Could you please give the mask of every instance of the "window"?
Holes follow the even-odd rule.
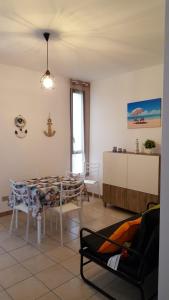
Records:
[[[72,172],[75,173],[81,173],[83,172],[84,158],[84,105],[83,92],[77,91],[73,91],[72,100],[72,137],[73,141],[72,142]]]
[[[84,171],[83,169],[84,165],[84,161],[89,162],[89,148],[90,126],[90,83],[86,82],[83,82],[79,80],[70,80],[70,88],[71,86],[70,95],[70,114],[71,134],[71,138],[70,161],[70,170],[74,173],[80,173]]]

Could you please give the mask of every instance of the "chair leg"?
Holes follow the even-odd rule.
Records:
[[[141,295],[141,300],[145,300],[145,295],[143,287],[139,287]]]
[[[57,213],[56,215],[56,225],[55,223],[56,233],[58,229],[58,222]]]
[[[37,243],[40,244],[41,242],[41,215],[42,214],[38,213],[37,220]]]
[[[100,195],[100,185],[98,181],[98,190],[99,200],[101,198]]]
[[[44,237],[46,233],[46,215],[44,207],[43,209],[43,233]]]
[[[15,214],[15,209],[13,209],[11,221],[9,231],[10,234],[12,234],[13,226]]]
[[[52,208],[50,208],[50,231],[52,234],[53,230],[53,215]]]
[[[18,229],[18,210],[15,210],[15,229]]]
[[[60,213],[60,234],[61,246],[63,246],[63,226],[62,213]]]
[[[86,185],[84,183],[84,191],[83,189],[84,196],[87,195],[87,199],[89,203],[90,198],[89,200],[89,193],[88,193]]]
[[[30,216],[29,217],[29,213],[28,211],[27,217],[26,230],[26,242],[28,242],[29,234],[29,220],[30,222],[29,218]]]
[[[63,230],[66,231],[68,227],[67,226],[67,221],[66,217],[67,217],[65,213],[62,218],[63,224]]]
[[[93,282],[88,279],[85,277],[83,268],[85,264],[83,261],[83,256],[81,253],[80,262],[80,274],[81,276],[84,281],[85,282],[89,285],[96,289],[98,291],[108,299],[114,300],[118,300],[112,296],[106,292],[106,291],[102,289]]]
[[[79,212],[79,216],[80,226],[80,230],[82,227],[82,212],[80,208],[78,212]]]

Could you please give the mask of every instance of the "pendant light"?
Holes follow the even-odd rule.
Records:
[[[50,90],[54,88],[55,86],[55,82],[54,78],[51,74],[48,68],[48,42],[50,34],[51,33],[45,32],[43,35],[46,41],[47,45],[47,69],[45,73],[42,77],[41,80],[41,84],[42,88]]]

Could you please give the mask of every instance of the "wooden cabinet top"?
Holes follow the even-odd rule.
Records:
[[[157,153],[152,153],[152,154],[141,152],[138,153],[134,152],[119,152],[107,151],[103,152],[105,153],[120,154],[125,154],[123,155],[128,154],[142,155],[151,156],[161,156],[161,154]]]

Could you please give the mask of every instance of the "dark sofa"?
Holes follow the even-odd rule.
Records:
[[[144,284],[148,277],[153,273],[158,277],[158,267],[159,245],[159,224],[160,208],[149,210],[142,214],[138,214],[126,220],[117,223],[96,232],[93,231],[87,228],[82,228],[80,234],[80,240],[81,246],[79,251],[81,256],[81,264],[80,268],[81,276],[85,282],[92,286],[99,291],[109,299],[116,299],[84,276],[84,265],[94,262],[109,271],[137,287],[140,291],[141,299],[144,300],[146,299]],[[142,215],[142,221],[133,239],[130,247],[123,246],[119,246],[117,253],[109,253],[103,254],[98,252],[99,248],[104,241],[111,241],[109,242],[117,245],[117,242],[109,240],[110,235],[122,224],[127,221],[133,220]],[[107,266],[108,259],[113,255],[120,253],[124,248],[127,253],[127,258],[121,258],[117,270],[114,270]],[[151,294],[150,300],[157,294],[157,283],[155,283]],[[89,260],[84,262],[84,257]]]

